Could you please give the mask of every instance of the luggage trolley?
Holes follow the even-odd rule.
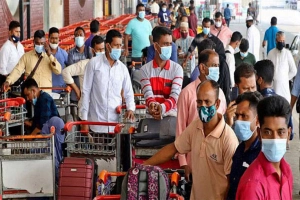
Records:
[[[51,127],[50,135],[8,136],[0,136],[0,143],[1,148],[0,155],[0,174],[1,180],[0,195],[2,195],[3,199],[26,198],[33,197],[53,197],[55,200],[55,155],[54,151],[55,147],[54,140],[55,128]]]

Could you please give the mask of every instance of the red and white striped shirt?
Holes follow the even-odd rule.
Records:
[[[149,108],[150,103],[160,103],[162,107],[162,115],[166,116],[172,111],[177,111],[177,102],[179,95],[181,91],[183,79],[183,71],[182,67],[178,64],[170,60],[167,61],[163,69],[160,68],[154,60],[144,65],[140,70],[141,79],[140,84],[141,82],[142,92],[146,100],[146,104]]]

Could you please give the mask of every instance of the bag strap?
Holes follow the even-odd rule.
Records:
[[[231,53],[230,54],[232,53],[228,50],[227,51],[226,49],[225,54],[227,53]]]
[[[160,199],[160,195],[159,188],[160,190],[159,179],[159,171],[156,171],[154,167],[152,167],[151,170],[147,170],[148,181],[148,199]]]
[[[40,63],[43,58],[43,56],[41,55],[38,60],[34,68],[31,72],[30,74],[26,79],[32,78],[34,75]]]

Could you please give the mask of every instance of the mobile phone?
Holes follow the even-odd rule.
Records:
[[[236,100],[239,94],[239,90],[238,87],[233,87],[231,93],[231,101],[232,101]]]

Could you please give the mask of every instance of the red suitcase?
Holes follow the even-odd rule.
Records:
[[[87,158],[78,158],[66,157],[62,162],[60,166],[60,172],[58,192],[58,200],[92,200],[93,196],[94,186],[95,167],[94,160]]]

